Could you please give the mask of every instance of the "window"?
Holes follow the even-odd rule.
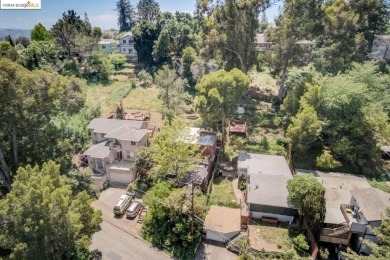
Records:
[[[136,142],[135,141],[131,141],[131,145],[134,146],[136,146]]]
[[[124,54],[126,51],[126,49],[124,47],[123,50]]]
[[[102,47],[101,45],[102,49],[106,49],[106,45],[102,45]]]
[[[123,40],[123,44],[126,44],[126,40]]]
[[[129,53],[131,54],[132,53],[132,49],[129,49]]]
[[[133,39],[130,39],[129,42],[129,44],[133,44],[134,43]]]
[[[131,151],[127,150],[129,151],[126,151],[126,156],[129,160],[130,159],[132,155]]]
[[[105,134],[103,132],[101,135],[101,138],[104,138]]]

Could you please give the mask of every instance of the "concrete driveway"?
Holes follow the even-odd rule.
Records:
[[[202,241],[197,250],[195,260],[220,260],[218,259],[225,260],[235,260],[239,257],[238,256],[226,249],[224,245],[222,243],[206,240],[208,241]]]
[[[103,220],[117,227],[126,232],[130,233],[135,236],[139,237],[138,233],[142,227],[142,222],[139,222],[139,216],[133,219],[128,219],[125,214],[120,216],[116,216],[113,212],[113,208],[116,204],[121,195],[125,194],[127,191],[119,188],[108,188],[100,194],[99,199],[93,202],[92,205],[96,210],[101,209],[102,213]]]
[[[101,229],[93,235],[91,250],[97,249],[102,252],[103,259],[112,259],[116,260],[125,259],[170,259],[169,255],[153,248],[149,243],[141,239],[139,232],[142,227],[142,222],[139,218],[139,216],[133,219],[127,219],[125,215],[119,216],[114,216],[113,209],[121,195],[125,194],[126,190],[118,188],[108,188],[100,194],[99,199],[93,202],[92,205],[95,209],[103,211],[102,212],[103,223],[100,225]]]
[[[91,250],[98,249],[102,254],[103,259],[121,260],[136,259],[143,259],[160,260],[171,259],[170,256],[154,248],[148,243],[123,231],[116,227],[104,221],[101,225],[101,230],[95,233],[93,236],[91,247],[90,246]]]

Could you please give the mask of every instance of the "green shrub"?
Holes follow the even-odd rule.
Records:
[[[246,180],[244,176],[243,178],[242,174],[240,177],[239,175],[238,184],[238,188],[241,190],[245,190],[246,188]]]
[[[132,87],[133,89],[137,87],[137,85],[136,81],[132,79],[130,82],[131,89]]]
[[[332,170],[341,166],[342,164],[334,158],[330,151],[326,149],[325,149],[321,155],[317,157],[316,162],[316,167],[323,170]]]
[[[295,246],[302,250],[307,251],[310,247],[306,239],[305,235],[301,233],[302,234],[300,234],[292,239],[293,242]]]
[[[268,140],[266,136],[263,136],[263,137],[260,142],[261,148],[262,146],[265,150],[269,150],[269,148],[270,148]]]

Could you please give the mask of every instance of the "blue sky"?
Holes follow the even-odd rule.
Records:
[[[49,29],[62,15],[63,12],[73,8],[80,16],[87,12],[92,25],[101,27],[102,29],[117,28],[117,15],[114,10],[116,0],[41,0],[42,4],[42,10],[0,10],[0,28],[25,29],[32,29],[34,25],[40,22]],[[168,11],[172,12],[176,11],[180,11],[192,13],[195,9],[196,0],[156,0],[159,4],[162,11]],[[267,10],[267,16],[269,21],[271,21],[278,11],[278,6],[276,5]],[[134,0],[130,2],[135,6],[139,1]]]

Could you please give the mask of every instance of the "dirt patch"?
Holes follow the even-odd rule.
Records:
[[[249,240],[250,246],[254,249],[258,251],[262,251],[263,250],[267,252],[282,252],[282,250],[278,248],[278,244],[267,241],[266,240],[262,235],[263,232],[266,231],[263,227],[264,226],[254,225],[250,225],[248,226],[249,236]]]

